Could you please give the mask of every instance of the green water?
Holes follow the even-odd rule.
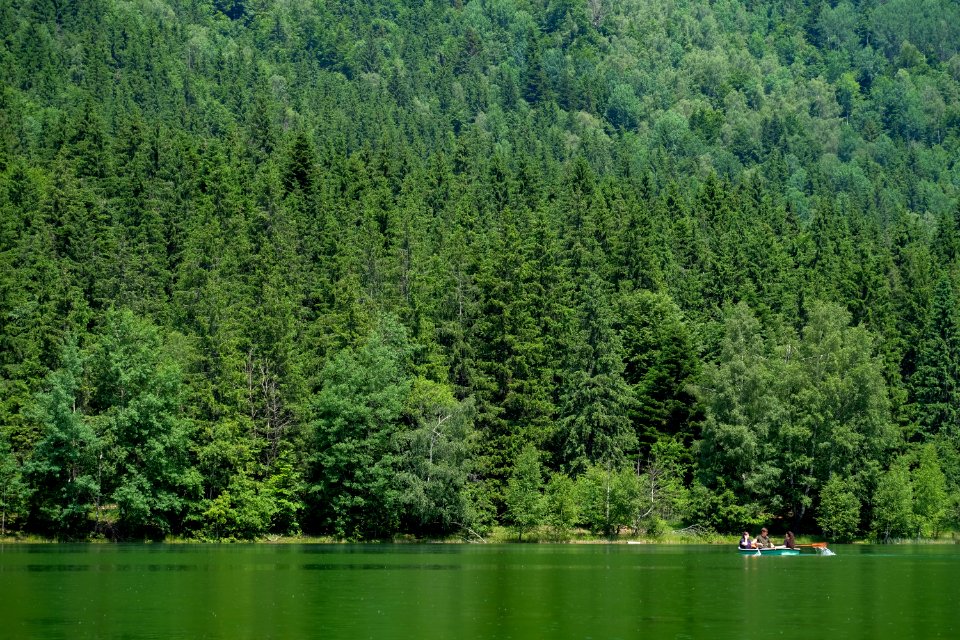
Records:
[[[715,546],[579,545],[231,545],[0,545],[0,638],[317,638],[516,639],[613,638],[960,638],[960,546],[834,547],[836,557],[740,557],[732,549]]]

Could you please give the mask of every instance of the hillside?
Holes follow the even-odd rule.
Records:
[[[481,532],[498,523],[529,528],[657,531],[691,525],[732,533],[757,523],[840,539],[934,536],[960,525],[960,5],[949,0],[632,0],[346,1],[234,0],[9,0],[0,7],[0,474],[4,530],[53,536],[245,538],[302,532],[360,539]]]

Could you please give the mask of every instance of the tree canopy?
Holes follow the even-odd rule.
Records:
[[[0,497],[3,531],[65,537],[242,539],[305,532],[355,539],[476,534],[500,523],[524,532],[545,524],[559,537],[575,525],[605,533],[690,525],[733,531],[754,522],[841,538],[931,536],[959,525],[960,235],[960,8],[949,0],[734,1],[377,0],[363,1],[13,0],[0,5]]]

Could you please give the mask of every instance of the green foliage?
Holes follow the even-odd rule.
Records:
[[[600,290],[587,289],[581,292],[583,298],[576,322],[579,330],[574,333],[565,365],[565,382],[561,395],[560,417],[556,436],[560,442],[560,453],[567,467],[574,471],[582,471],[587,465],[598,462],[607,462],[619,465],[626,459],[626,455],[637,448],[637,437],[628,418],[634,401],[623,375],[624,369],[622,343],[612,326],[611,309],[601,302],[604,297]],[[589,283],[593,285],[599,284],[594,273]]]
[[[342,351],[329,361],[321,373],[320,386],[315,398],[309,460],[311,467],[308,489],[314,514],[322,528],[341,538],[364,538],[385,536],[395,530],[400,520],[401,495],[397,482],[399,458],[395,442],[403,430],[404,404],[410,393],[411,382],[405,371],[406,338],[404,330],[388,317],[360,347]]]
[[[241,477],[228,488],[219,493],[217,497],[206,503],[206,508],[201,515],[202,528],[199,533],[201,538],[218,541],[240,539],[251,539],[263,536],[270,530],[271,519],[275,511],[272,501],[259,490],[249,479]]]
[[[411,420],[410,426],[399,435],[399,468],[398,479],[401,489],[400,501],[404,506],[404,528],[418,533],[447,534],[454,530],[471,527],[474,519],[473,508],[468,491],[471,452],[475,444],[475,435],[473,431],[474,407],[470,401],[457,401],[449,387],[417,377],[412,384],[405,411]]]
[[[881,542],[887,543],[897,538],[910,537],[914,531],[913,496],[908,465],[904,458],[899,458],[880,478],[873,499],[872,531],[874,538]]]
[[[628,466],[614,469],[609,463],[605,465],[592,465],[578,478],[577,485],[581,506],[581,520],[590,531],[610,537],[618,535],[622,529],[628,527],[636,531],[639,527],[640,511],[643,498],[643,488],[639,477],[634,469]]]
[[[28,486],[24,480],[22,465],[16,458],[11,449],[5,433],[0,435],[0,535],[5,536],[18,525],[27,513]]]
[[[517,457],[513,472],[508,480],[504,498],[507,510],[507,516],[518,534],[518,540],[522,540],[523,533],[540,523],[544,511],[543,478],[539,452],[531,445],[527,445]]]
[[[953,287],[947,277],[942,277],[938,282],[934,291],[931,307],[921,334],[921,344],[918,350],[916,368],[910,379],[910,391],[915,400],[915,410],[920,432],[928,434],[943,434],[950,438],[960,433],[960,416],[958,412],[960,388],[960,325]]]
[[[722,482],[715,488],[709,488],[697,481],[690,489],[690,521],[709,530],[730,533],[750,527],[767,523],[770,517],[769,512],[764,511],[762,506],[756,502],[745,502]]]
[[[946,515],[948,494],[945,475],[941,469],[936,448],[932,443],[921,447],[919,465],[913,470],[911,480],[912,484],[914,519],[917,537],[935,538],[939,536]]]
[[[742,304],[729,316],[720,365],[705,375],[704,398],[709,410],[701,445],[705,463],[703,469],[717,479],[728,479],[743,501],[756,500],[775,512],[788,509],[799,524],[814,496],[836,472],[856,482],[897,443],[890,420],[886,386],[878,358],[873,353],[872,337],[860,327],[848,327],[849,315],[832,305],[813,305],[798,343],[775,347],[768,346],[753,315]]]
[[[91,425],[90,418],[84,413],[85,403],[83,384],[84,361],[75,342],[71,341],[64,346],[61,368],[49,374],[47,380],[48,390],[38,394],[33,410],[42,430],[42,437],[36,445],[26,469],[29,482],[37,488],[31,499],[31,516],[42,531],[70,537],[84,534],[90,529],[89,512],[96,508],[99,526],[104,494],[102,488],[104,439]]]
[[[199,495],[199,478],[188,457],[189,439],[187,425],[180,412],[181,372],[169,345],[164,343],[159,331],[149,323],[124,310],[108,313],[103,333],[91,358],[90,365],[93,391],[90,400],[91,413],[96,413],[95,423],[108,445],[103,459],[110,470],[110,496],[117,509],[117,526],[124,535],[162,535],[179,530],[189,507]]]
[[[870,13],[870,26],[880,45],[890,57],[900,51],[902,44],[910,43],[921,47],[929,54],[945,60],[955,53],[959,35],[957,22],[960,12],[956,6],[943,0],[922,0],[915,2],[904,0],[894,0],[879,5]]]
[[[820,496],[820,504],[818,508],[817,523],[823,531],[825,537],[841,542],[849,542],[855,539],[859,529],[861,516],[861,503],[849,481],[836,474],[829,479],[822,489]]]
[[[680,440],[669,438],[661,438],[652,447],[646,465],[642,467],[640,477],[642,495],[639,520],[649,519],[653,526],[661,526],[656,523],[684,521],[690,514],[690,492],[684,482],[690,470],[685,461],[689,457],[684,445]]]
[[[64,349],[61,368],[49,375],[50,390],[37,396],[35,411],[44,433],[28,464],[28,474],[44,489],[35,493],[35,516],[62,535],[83,535],[91,527],[102,534],[110,527],[112,535],[162,535],[181,530],[185,516],[199,493],[199,478],[189,462],[187,425],[179,413],[180,373],[168,345],[163,342],[157,328],[127,311],[110,312],[97,343],[85,354],[70,341]]]
[[[301,531],[360,538],[484,531],[508,518],[507,491],[520,451],[539,450],[551,507],[523,527],[549,524],[560,538],[576,518],[607,535],[625,527],[660,530],[675,518],[729,531],[770,516],[843,534],[906,535],[875,496],[890,495],[890,460],[915,453],[910,535],[934,535],[943,526],[938,464],[950,495],[960,486],[957,286],[960,230],[955,159],[960,151],[960,58],[957,5],[947,0],[864,2],[612,2],[294,3],[273,1],[101,2],[6,2],[0,12],[0,474],[10,494],[2,500],[19,530],[62,536],[248,538]],[[851,526],[849,495],[861,500],[863,521]],[[568,482],[590,488],[583,503],[572,504]]]
[[[632,387],[636,401],[631,418],[644,430],[639,435],[642,444],[648,448],[661,436],[680,436],[689,443],[693,438],[694,432],[690,387],[698,371],[699,363],[693,338],[680,310],[668,295],[637,291],[624,296],[618,316],[625,354],[624,378]]]
[[[544,520],[551,529],[555,539],[563,540],[567,538],[571,530],[580,520],[580,505],[578,499],[576,482],[566,475],[561,473],[555,473],[550,476],[545,489],[545,515]]]
[[[777,388],[781,378],[775,370],[757,320],[743,303],[730,311],[726,324],[726,331],[719,364],[705,372],[703,386],[704,400],[708,410],[700,445],[704,462],[703,471],[711,474],[707,482],[718,484],[726,479],[732,484],[731,488],[743,501],[776,499],[782,497],[777,489],[784,471],[777,465],[779,453],[775,443],[778,428],[786,409],[783,405],[784,398]]]

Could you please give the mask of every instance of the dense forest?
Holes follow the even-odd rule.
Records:
[[[58,537],[245,539],[299,533],[347,539],[484,535],[498,524],[565,537],[576,527],[609,536],[628,531],[655,537],[671,530],[731,532],[758,524],[841,540],[937,537],[960,526],[960,5],[951,0],[5,0],[0,7],[0,500],[3,533]]]

